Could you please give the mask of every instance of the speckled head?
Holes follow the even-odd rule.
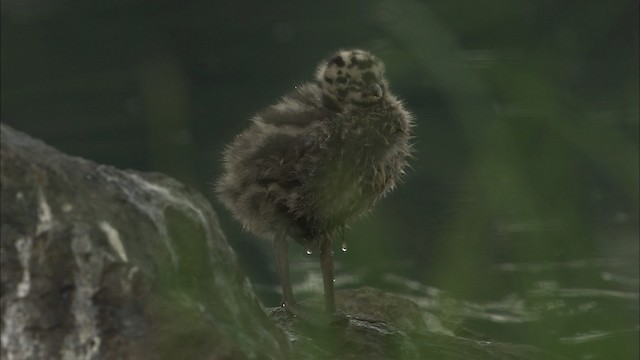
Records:
[[[384,64],[375,56],[369,52],[357,49],[341,50],[322,62],[318,67],[316,78],[323,90],[324,95],[342,105],[350,104],[365,106],[379,101],[384,95],[387,85],[384,75]]]

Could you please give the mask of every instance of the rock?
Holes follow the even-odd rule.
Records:
[[[2,315],[1,354],[2,359],[275,359],[287,358],[290,350],[286,339],[263,311],[220,228],[215,214],[206,199],[178,182],[163,175],[120,170],[64,154],[5,125],[1,125],[1,310]]]

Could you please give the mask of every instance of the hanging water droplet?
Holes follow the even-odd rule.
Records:
[[[343,242],[341,248],[343,252],[346,252],[347,251],[347,247],[346,242]]]

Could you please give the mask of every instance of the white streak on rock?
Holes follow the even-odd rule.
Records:
[[[115,251],[122,261],[128,262],[127,254],[124,246],[119,236],[119,232],[106,221],[101,221],[99,225],[100,229],[104,232],[110,245]]]
[[[48,231],[52,228],[53,216],[50,208],[43,193],[42,188],[38,188],[38,199],[39,203],[38,214],[38,222],[36,232],[36,236]]]
[[[202,210],[197,207],[188,199],[174,195],[166,188],[159,186],[148,181],[135,174],[130,174],[131,179],[135,181],[140,188],[145,188],[151,192],[154,192],[157,196],[156,200],[159,203],[164,203],[164,206],[156,206],[160,208],[164,208],[170,205],[175,207],[188,213],[195,216],[197,221],[201,223],[208,239],[212,238],[211,228],[209,220],[205,215]],[[170,250],[172,255],[175,257],[175,252],[172,245],[168,242],[169,239],[167,235],[167,246]],[[164,218],[164,214],[162,214],[162,225],[166,227],[166,222]],[[167,233],[167,228],[163,229],[163,233]]]
[[[177,265],[177,254],[170,240],[164,214],[164,210],[166,207],[167,198],[174,198],[168,190],[147,181],[134,174],[127,174],[123,177],[114,176],[104,168],[103,175],[110,181],[118,185],[122,191],[126,194],[130,202],[142,212],[146,214],[155,226],[160,235],[160,239],[167,248],[173,264]],[[155,196],[148,197],[140,192],[131,190],[133,186],[127,186],[127,181],[136,183],[140,188],[153,192]]]
[[[184,198],[175,196],[165,188],[156,185],[148,182],[136,175],[132,174],[132,178],[137,181],[140,185],[157,192],[163,195],[165,201],[179,209],[185,210],[189,213],[196,216],[198,221],[201,223],[205,231],[207,238],[212,238],[211,229],[208,219],[203,211],[197,207],[190,201]]]
[[[31,253],[33,241],[29,236],[25,238],[19,238],[15,244],[19,261],[23,269],[22,278],[20,282],[17,286],[16,294],[18,298],[22,298],[26,297],[29,293],[31,287],[30,264]]]

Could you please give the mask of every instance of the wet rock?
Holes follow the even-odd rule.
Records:
[[[282,334],[264,313],[223,234],[210,204],[200,195],[174,180],[162,175],[120,170],[63,154],[39,141],[6,126],[1,125],[1,310],[2,316],[1,355],[2,359],[279,359],[288,357],[289,345]]]

